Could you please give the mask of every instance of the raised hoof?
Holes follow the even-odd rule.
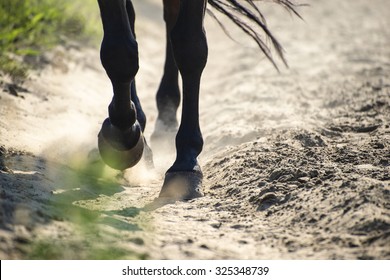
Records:
[[[201,191],[202,183],[203,176],[201,172],[186,172],[182,171],[180,172],[170,172],[166,173],[166,174],[162,189],[157,200],[178,201],[189,200],[201,197],[204,195]]]
[[[98,146],[101,157],[106,164],[112,168],[119,170],[123,170],[135,166],[139,162],[142,157],[144,148],[144,138],[138,123],[134,124],[128,131],[122,131],[112,125],[108,119],[106,119],[103,124],[101,130],[98,135]]]

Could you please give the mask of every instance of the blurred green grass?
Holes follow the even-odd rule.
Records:
[[[148,259],[148,254],[131,249],[131,244],[143,244],[144,240],[135,238],[134,234],[143,230],[137,220],[130,220],[140,214],[141,209],[134,207],[122,208],[115,210],[110,210],[118,206],[114,195],[125,190],[120,182],[123,174],[109,168],[101,161],[95,160],[91,161],[75,156],[61,169],[53,169],[52,176],[57,179],[60,186],[45,203],[45,210],[41,212],[41,216],[46,218],[42,224],[47,225],[53,224],[52,235],[44,237],[39,235],[29,240],[22,245],[23,259],[51,260],[68,259],[110,260],[121,259]],[[61,227],[54,226],[58,221],[67,229],[60,233]],[[34,227],[38,228],[41,224],[36,223]],[[143,219],[142,224],[147,222]]]
[[[48,0],[0,0],[0,72],[9,76],[14,80],[22,80],[27,77],[28,69],[32,67],[26,61],[25,57],[38,56],[53,47],[60,44],[65,46],[72,41],[77,41],[83,44],[96,44],[101,33],[101,25],[99,17],[99,10],[96,0],[70,0],[66,1]]]

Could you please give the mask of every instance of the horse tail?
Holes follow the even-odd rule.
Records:
[[[244,32],[251,37],[275,68],[279,71],[278,67],[272,55],[271,49],[273,48],[276,52],[277,56],[282,60],[284,64],[288,67],[288,65],[284,55],[284,51],[281,45],[268,28],[264,15],[256,5],[255,2],[264,0],[207,0],[211,7],[225,15]],[[281,5],[289,11],[301,18],[296,9],[297,5],[288,0],[271,0],[271,1]],[[208,13],[217,21],[224,31],[229,35],[225,27],[224,26],[210,9],[208,9]],[[265,33],[265,40],[262,38]],[[266,42],[271,42],[271,44],[267,44]]]

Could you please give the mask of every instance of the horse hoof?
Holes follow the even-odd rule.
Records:
[[[166,173],[165,179],[160,193],[158,199],[160,200],[179,201],[195,199],[203,196],[203,193],[201,191],[203,176],[201,172],[186,172],[182,171],[180,172],[170,172]]]
[[[113,169],[122,170],[135,166],[139,162],[142,157],[144,148],[144,138],[142,134],[141,129],[138,123],[134,124],[131,128],[126,131],[123,131],[113,126],[110,121],[106,118],[98,135],[98,146],[101,157],[105,163]]]

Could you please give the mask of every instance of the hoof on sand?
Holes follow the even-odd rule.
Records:
[[[204,196],[201,191],[203,177],[201,172],[170,172],[166,174],[162,189],[159,195],[158,199],[164,199],[178,201],[189,200]]]
[[[152,211],[161,207],[165,205],[174,203],[177,201],[186,201],[201,197],[203,197],[203,193],[201,192],[202,182],[203,176],[201,172],[170,172],[166,174],[163,186],[159,195],[154,201],[144,207],[143,211]]]

